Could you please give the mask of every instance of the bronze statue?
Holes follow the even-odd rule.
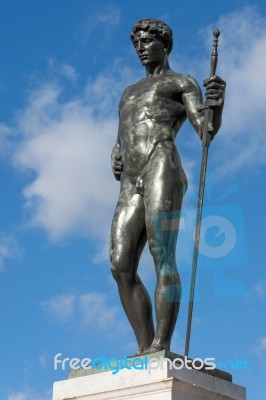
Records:
[[[168,56],[172,49],[172,31],[163,21],[152,19],[141,19],[134,26],[130,36],[141,63],[146,68],[146,77],[125,89],[119,105],[119,127],[117,141],[112,152],[112,166],[115,178],[121,182],[120,194],[112,224],[110,254],[113,276],[117,283],[122,305],[136,336],[139,350],[137,354],[145,354],[163,350],[170,350],[170,345],[179,309],[181,294],[181,286],[176,264],[175,250],[178,233],[179,214],[187,185],[187,181],[174,140],[177,133],[187,117],[202,140],[205,113],[202,104],[202,95],[199,86],[191,76],[173,72],[169,67]],[[151,302],[148,294],[137,273],[140,256],[147,241],[154,263],[157,276],[157,284],[155,294],[156,328],[154,331]],[[203,82],[206,89],[206,99],[215,101],[216,106],[212,110],[212,139],[220,128],[222,114],[225,83],[222,79],[215,75]]]

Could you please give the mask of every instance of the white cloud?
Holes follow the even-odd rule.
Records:
[[[76,71],[74,67],[68,64],[63,64],[62,67],[62,74],[67,78],[74,83],[76,82],[78,77],[78,73]]]
[[[5,271],[8,264],[10,264],[10,260],[20,255],[20,251],[18,243],[16,239],[11,236],[1,234],[0,239],[0,272]]]
[[[12,135],[12,129],[7,125],[3,123],[0,123],[0,153],[1,157],[6,157],[8,158],[11,152],[12,147],[11,145],[10,138]]]
[[[108,328],[112,331],[116,325],[117,327],[118,319],[118,307],[108,304],[108,300],[105,294],[93,293],[82,294],[79,298],[79,309],[81,313],[82,317],[82,322],[85,328],[91,327],[98,328],[104,330]]]
[[[105,10],[101,11],[99,11],[93,18],[95,22],[95,19],[98,23],[110,25],[117,25],[120,21],[120,16],[121,18],[120,11],[118,8],[109,6]]]
[[[259,339],[259,343],[261,350],[266,350],[266,337],[261,338]]]
[[[203,56],[187,57],[176,59],[173,53],[173,66],[183,73],[189,73],[196,77],[201,85],[199,77],[206,78],[210,72],[210,56],[212,44],[212,32],[214,26],[218,26],[221,32],[218,50],[219,56],[217,70],[217,74],[227,82],[225,102],[222,127],[210,151],[210,156],[212,168],[216,176],[227,178],[233,174],[241,172],[251,167],[257,169],[266,162],[266,115],[265,111],[266,97],[265,85],[266,55],[266,18],[261,17],[256,7],[247,7],[222,16],[215,25],[203,29],[198,33],[207,46]],[[195,146],[199,145],[195,141]]]
[[[261,364],[259,364],[263,371],[266,371],[266,363],[265,359],[266,349],[266,337],[261,337],[256,339],[256,345],[252,348],[252,352],[255,354],[258,359],[260,363]]]
[[[111,169],[110,154],[116,140],[118,123],[117,116],[118,102],[123,89],[133,77],[129,68],[123,66],[120,60],[116,60],[112,68],[105,73],[100,73],[94,80],[90,79],[83,92],[68,99],[59,83],[49,79],[29,93],[26,107],[16,113],[16,124],[11,128],[3,127],[5,137],[10,134],[11,140],[17,133],[16,142],[13,146],[13,163],[19,170],[32,171],[32,179],[23,191],[25,202],[25,213],[28,226],[40,227],[45,229],[52,241],[58,241],[70,234],[101,239],[101,243],[108,241],[112,215],[118,195],[119,183],[114,179]],[[102,249],[98,249],[100,256],[95,259],[102,259]],[[54,61],[50,66],[55,72],[54,65]],[[62,78],[62,70],[57,77]],[[108,257],[107,251],[104,259]]]
[[[100,27],[105,33],[120,22],[121,14],[120,9],[114,6],[106,6],[95,12],[83,23],[81,29],[81,34],[82,40],[86,45],[90,36],[95,30],[96,28]],[[104,37],[108,39],[109,35]]]
[[[39,365],[44,369],[46,369],[48,365],[47,354],[45,354],[41,355],[38,359]]]
[[[72,65],[66,63],[62,63],[58,62],[55,58],[49,58],[48,61],[49,71],[48,71],[50,75],[65,78],[71,82],[72,84],[76,84],[79,77],[78,73]]]
[[[45,312],[51,316],[53,320],[61,322],[65,322],[70,319],[73,314],[74,310],[74,306],[75,296],[73,295],[60,295],[53,297],[50,299],[41,303],[41,306]]]
[[[258,282],[254,287],[254,292],[260,299],[264,299],[266,296],[266,280],[262,280]]]
[[[110,326],[110,331],[114,332],[122,327],[122,326],[119,320],[119,316],[120,308],[114,305],[111,305],[107,295],[103,293],[93,292],[89,292],[89,293],[65,295],[55,296],[46,301],[42,302],[41,305],[42,309],[49,315],[54,322],[62,324],[69,322],[70,318],[75,318],[75,325],[82,329],[94,328],[96,330],[103,331],[109,336],[109,330],[105,328]],[[40,358],[39,361],[41,365],[46,362],[46,358],[44,359]]]
[[[264,279],[262,279],[252,286],[250,290],[249,290],[244,299],[246,302],[250,302],[251,300],[255,300],[259,299],[260,300],[264,300],[266,297],[266,280]]]
[[[29,399],[28,394],[20,392],[13,394],[8,397],[8,400],[25,400]]]
[[[14,392],[14,393],[8,396],[7,400],[49,400],[52,398],[52,394],[51,391],[50,391],[45,392],[47,393],[41,394],[36,393],[36,391],[32,389],[26,389],[26,390]]]
[[[32,93],[27,108],[18,114],[18,129],[22,135],[22,140],[14,155],[14,161],[17,167],[34,171],[35,179],[25,188],[23,193],[26,200],[26,209],[30,214],[30,225],[41,226],[47,230],[52,240],[58,240],[68,233],[91,234],[95,237],[99,237],[107,228],[106,222],[115,202],[115,194],[118,187],[112,175],[110,164],[110,153],[116,139],[117,121],[115,117],[106,116],[106,103],[102,104],[104,108],[104,119],[94,115],[95,106],[89,106],[83,98],[62,103],[60,99],[60,87],[49,84]],[[100,102],[100,92],[95,103]],[[95,82],[92,91],[96,91]]]
[[[264,85],[266,65],[266,19],[259,15],[255,8],[248,7],[240,11],[224,16],[218,21],[218,25],[221,29],[220,54],[217,71],[227,82],[224,116],[221,137],[223,151],[218,151],[215,155],[220,174],[227,175],[240,170],[265,164],[266,158],[266,116],[265,112],[266,94]]]

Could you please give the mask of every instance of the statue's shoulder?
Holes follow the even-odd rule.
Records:
[[[173,71],[169,71],[168,75],[182,88],[185,90],[185,89],[189,89],[193,87],[196,89],[199,89],[199,86],[195,78],[188,74],[184,74],[175,72]]]
[[[170,70],[166,74],[168,82],[170,82],[173,89],[175,88],[179,91],[184,92],[192,92],[196,91],[196,92],[200,91],[199,85],[198,84],[196,80],[191,75],[187,74],[178,73],[174,71]]]
[[[142,85],[142,84],[145,80],[146,79],[141,79],[135,83],[128,86],[124,89],[122,94],[122,98],[127,96],[131,94],[133,92],[140,86]]]

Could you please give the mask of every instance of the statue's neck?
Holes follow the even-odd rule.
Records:
[[[169,64],[165,65],[161,65],[154,68],[152,67],[146,67],[146,77],[149,78],[159,75],[161,75],[165,73],[166,71],[170,70]]]
[[[170,70],[170,68],[168,60],[168,56],[169,55],[165,54],[164,58],[160,64],[154,65],[148,65],[144,68],[146,68],[146,77],[149,78],[159,75],[164,74],[165,72]]]

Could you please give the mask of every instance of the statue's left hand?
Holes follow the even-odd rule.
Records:
[[[219,76],[215,75],[207,79],[203,82],[203,84],[206,89],[205,95],[206,99],[210,100],[214,100],[214,102],[217,102],[217,106],[221,105],[223,104],[225,92],[226,82],[219,77]]]
[[[211,135],[211,140],[212,140],[220,128],[222,120],[223,107],[224,101],[226,82],[216,75],[215,75],[202,82],[206,89],[205,95],[206,101],[203,108],[209,108],[213,110],[212,119],[207,123],[212,127]],[[204,136],[202,131],[199,137],[203,138]]]

